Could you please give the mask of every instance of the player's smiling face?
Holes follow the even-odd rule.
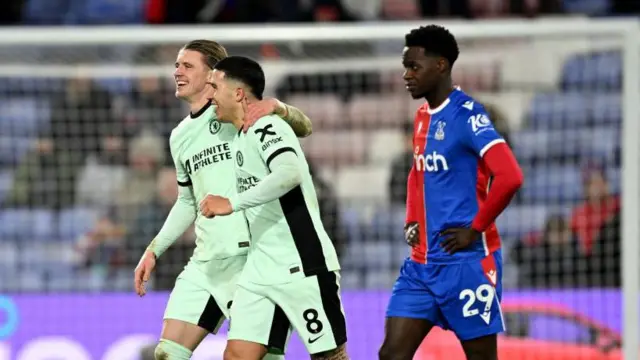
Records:
[[[202,54],[197,51],[182,49],[178,54],[175,64],[174,78],[176,86],[175,96],[182,100],[188,100],[196,95],[200,94],[207,89],[207,78],[210,72],[209,68],[205,62]]]
[[[211,84],[214,90],[212,99],[214,104],[216,107],[216,115],[219,120],[225,122],[232,122],[235,116],[238,112],[238,108],[241,107],[241,103],[243,96],[241,89],[237,86],[237,82],[227,78],[224,72],[216,69],[212,71]]]
[[[403,66],[405,70],[403,76],[406,88],[414,99],[424,98],[428,92],[430,92],[438,81],[440,71],[438,58],[425,55],[423,47],[413,47],[405,47],[403,51]]]

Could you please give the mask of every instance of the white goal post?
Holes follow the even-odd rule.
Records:
[[[622,117],[622,250],[622,304],[605,304],[601,306],[622,306],[624,360],[639,359],[640,319],[640,138],[640,22],[632,20],[596,20],[581,18],[559,18],[557,19],[486,21],[473,22],[455,21],[437,21],[447,27],[459,40],[478,41],[493,39],[507,42],[514,39],[533,39],[539,37],[561,40],[566,37],[586,37],[591,44],[602,40],[602,48],[614,47],[623,51]],[[45,27],[23,28],[8,27],[0,28],[0,54],[15,49],[58,47],[106,46],[135,46],[182,43],[199,38],[213,39],[223,44],[280,44],[290,47],[294,53],[300,44],[348,41],[376,42],[380,45],[402,43],[404,34],[411,29],[426,24],[427,20],[419,22],[358,23],[317,25],[271,25],[143,27],[109,26],[78,28],[53,28]],[[0,62],[0,78],[39,77],[71,77],[80,72],[96,77],[136,77],[148,75],[171,75],[171,65],[132,65],[125,61],[121,63],[28,63],[17,60],[12,62]],[[269,59],[264,62],[269,84],[268,93],[273,93],[275,84],[288,75],[310,72],[325,73],[383,69],[391,71],[401,69],[400,54],[386,54],[378,57],[341,59],[337,62],[309,58],[299,59]],[[482,60],[463,55],[460,61],[471,63]],[[546,66],[533,60],[530,66]],[[492,58],[491,54],[482,53],[478,56]],[[0,139],[3,131],[0,127]]]

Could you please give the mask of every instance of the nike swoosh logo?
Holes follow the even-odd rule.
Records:
[[[313,339],[311,338],[308,339],[308,343],[311,344],[315,342],[319,339],[324,336],[324,335],[325,334],[321,335]]]

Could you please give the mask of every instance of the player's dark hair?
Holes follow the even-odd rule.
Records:
[[[213,69],[216,64],[221,60],[229,56],[226,50],[220,43],[210,40],[199,39],[191,41],[184,45],[183,49],[188,50],[196,51],[200,53],[203,57],[205,62],[209,68]]]
[[[423,47],[425,54],[429,54],[444,57],[449,62],[449,66],[452,67],[459,55],[459,50],[457,42],[454,36],[444,27],[437,25],[428,25],[411,30],[405,37],[405,46],[410,47]]]
[[[265,86],[265,76],[262,67],[255,61],[247,57],[239,56],[229,56],[218,62],[214,67],[214,69],[225,72],[225,77],[233,79],[241,82],[249,87],[251,92],[258,100],[262,100]]]

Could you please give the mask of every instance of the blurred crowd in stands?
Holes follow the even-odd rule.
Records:
[[[73,259],[61,258],[54,270],[48,269],[43,278],[52,279],[104,268],[106,282],[124,273],[123,291],[129,288],[131,272],[143,250],[162,225],[177,195],[176,176],[167,147],[171,130],[188,110],[173,97],[173,82],[165,78],[143,77],[131,82],[125,90],[114,91],[91,78],[77,77],[34,91],[14,86],[2,97],[2,104],[38,104],[32,130],[24,130],[32,124],[19,115],[13,124],[6,113],[0,113],[0,136],[16,138],[0,146],[0,173],[10,186],[0,189],[0,260],[13,252],[4,243],[24,250],[32,230],[55,247],[72,248]],[[618,53],[578,54],[565,64],[558,88],[538,94],[529,107],[526,127],[514,131],[498,104],[486,104],[495,125],[515,151],[525,171],[525,186],[499,223],[505,244],[505,257],[518,278],[506,284],[524,287],[620,286],[620,247],[619,150],[621,61]],[[413,159],[411,114],[416,107],[400,89],[385,82],[385,74],[370,72],[366,73],[306,74],[288,76],[276,89],[276,96],[309,112],[316,130],[304,148],[309,151],[325,226],[338,248],[345,270],[343,276],[345,287],[389,288],[407,251],[402,232],[407,175]],[[6,24],[52,25],[56,24],[205,23],[297,21],[344,21],[438,17],[483,18],[568,13],[583,13],[596,16],[640,13],[640,2],[620,0],[272,0],[212,0],[184,1],[162,0],[6,0],[0,7],[0,21]],[[387,189],[375,189],[388,204],[369,199],[355,204],[338,196],[335,178],[319,175],[328,169],[363,168],[363,181],[376,183],[366,168],[380,166],[367,158],[375,147],[384,147],[394,158],[380,162],[389,175]],[[168,290],[191,255],[194,244],[194,230],[189,230],[159,261],[153,287]],[[371,120],[382,104],[394,110],[398,97],[401,117],[378,124]],[[166,56],[142,50],[153,63],[171,63],[177,47],[169,45]],[[495,78],[488,68],[470,77],[484,83]],[[25,217],[20,224],[13,220],[23,209],[37,217]],[[20,271],[37,271],[28,263],[16,263]],[[380,144],[372,140],[375,131],[383,133]],[[363,208],[374,206],[374,215],[363,215]],[[61,290],[46,284],[28,288]],[[356,179],[349,190],[364,186]],[[61,288],[76,289],[75,284],[64,284]],[[6,287],[0,270],[0,289]],[[348,51],[360,51],[352,43]],[[542,216],[543,225],[533,221]],[[473,92],[474,86],[462,86]]]
[[[46,25],[69,24],[137,24],[142,23],[163,24],[218,23],[307,22],[378,20],[400,20],[443,17],[475,19],[517,16],[530,17],[540,15],[567,14],[585,14],[595,16],[640,14],[640,5],[637,1],[621,0],[193,0],[187,1],[175,0],[6,0],[0,6],[0,24],[33,24]]]

